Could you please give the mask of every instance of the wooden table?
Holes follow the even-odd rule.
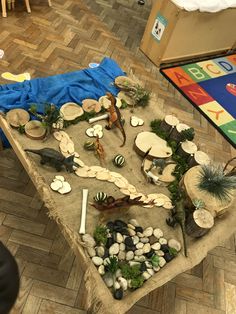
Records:
[[[81,245],[81,239],[78,234],[81,212],[80,213],[82,188],[89,188],[89,202],[97,192],[102,190],[115,197],[121,196],[119,189],[109,182],[101,182],[95,179],[80,178],[73,174],[63,172],[61,173],[72,186],[72,192],[65,196],[60,195],[52,191],[49,186],[55,174],[54,168],[40,166],[38,155],[28,155],[24,152],[24,148],[38,148],[47,146],[57,149],[59,144],[53,137],[49,138],[46,143],[32,140],[10,128],[5,119],[0,115],[0,125],[25,169],[28,173],[49,211],[49,216],[56,221],[80,262],[80,266],[84,269],[87,280],[92,286],[88,294],[88,299],[91,299],[91,295],[95,290],[97,302],[103,306],[99,311],[93,309],[93,313],[114,313],[123,314],[143,296],[172,279],[179,274],[193,267],[202,261],[209,251],[233,234],[236,229],[236,211],[232,210],[236,204],[232,205],[227,214],[219,220],[216,220],[214,228],[209,233],[199,240],[187,238],[189,255],[187,259],[182,253],[157,273],[140,288],[129,294],[121,301],[114,300],[94,266]],[[123,148],[119,147],[123,140],[117,131],[106,131],[102,140],[106,151],[106,167],[112,171],[117,171],[111,161],[115,153],[121,153],[126,157],[127,165],[119,171],[124,176],[143,193],[164,192],[166,188],[157,187],[146,182],[140,170],[141,160],[133,151],[132,147],[136,134],[142,130],[149,130],[149,122],[155,115],[161,118],[161,113],[154,102],[148,110],[137,109],[134,115],[141,116],[145,122],[144,126],[139,129],[130,127],[127,122],[125,126],[127,133],[127,145]],[[143,227],[152,226],[161,228],[167,238],[175,238],[181,241],[182,237],[179,229],[173,229],[166,225],[165,220],[168,212],[162,208],[155,208],[151,209],[134,206],[122,217],[123,219],[134,218],[142,222]],[[88,126],[86,122],[81,122],[80,124],[71,126],[66,130],[75,144],[75,149],[80,155],[82,160],[89,165],[99,165],[98,161],[92,152],[88,153],[83,148],[83,144],[86,139],[84,131]],[[101,216],[99,212],[93,208],[89,206],[87,220],[87,232],[92,233]],[[123,115],[128,122],[131,114],[127,109]]]

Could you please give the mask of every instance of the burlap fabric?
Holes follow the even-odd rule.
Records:
[[[88,291],[89,313],[108,314],[113,313],[120,314],[124,313],[141,298],[153,290],[169,281],[177,275],[195,266],[206,256],[207,252],[229,237],[236,229],[236,217],[235,204],[232,205],[224,216],[216,220],[214,228],[201,239],[197,240],[187,237],[189,258],[184,257],[183,252],[146,282],[141,288],[129,293],[120,301],[115,300],[92,263],[85,250],[78,231],[80,226],[82,189],[86,187],[89,191],[89,202],[93,202],[93,197],[99,190],[115,197],[121,197],[122,195],[117,187],[112,183],[101,181],[94,178],[80,178],[72,173],[60,172],[72,186],[72,192],[67,195],[61,195],[51,190],[49,186],[56,173],[53,168],[39,165],[39,156],[25,153],[24,148],[35,148],[50,147],[58,149],[58,142],[52,137],[45,142],[31,140],[9,127],[4,119],[0,116],[0,124],[29,175],[33,181],[47,208],[49,216],[57,222],[79,260],[79,266],[83,268],[85,273],[85,285]],[[158,103],[152,101],[148,109],[135,109],[135,115],[143,118],[145,122],[144,126],[137,128],[133,128],[128,124],[131,114],[128,108],[122,112],[126,120],[125,128],[127,135],[127,144],[121,148],[122,138],[118,130],[104,131],[104,136],[101,141],[106,153],[106,167],[112,171],[117,171],[112,162],[112,158],[118,153],[123,154],[126,159],[126,166],[118,171],[141,192],[146,194],[153,193],[167,193],[167,188],[148,184],[140,171],[141,163],[141,158],[134,152],[133,147],[134,140],[137,133],[149,129],[149,122],[155,118],[161,118],[162,114],[158,109]],[[179,228],[173,229],[166,225],[165,220],[169,211],[162,208],[144,208],[135,206],[126,211],[122,211],[104,217],[101,213],[91,206],[88,206],[86,226],[87,233],[92,233],[95,227],[101,219],[112,220],[119,217],[125,220],[136,218],[143,227],[151,226],[162,228],[166,239],[175,238],[182,242],[182,236]],[[75,144],[75,149],[87,166],[100,164],[93,152],[88,152],[83,149],[84,141],[88,139],[85,134],[85,129],[90,126],[85,121],[65,129]],[[100,123],[105,124],[105,121]]]

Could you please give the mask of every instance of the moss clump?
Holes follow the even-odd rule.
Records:
[[[105,245],[106,245],[107,241],[108,232],[108,228],[106,226],[102,225],[98,225],[98,227],[97,225],[94,231],[94,234],[93,235],[95,240],[98,245],[102,244]]]

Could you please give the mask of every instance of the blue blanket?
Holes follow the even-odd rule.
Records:
[[[31,104],[37,104],[38,112],[43,112],[45,102],[54,104],[58,107],[60,107],[67,102],[73,102],[81,104],[82,100],[88,98],[97,99],[105,94],[109,91],[115,95],[120,91],[117,88],[113,86],[114,79],[118,76],[123,76],[125,74],[114,60],[105,57],[97,68],[90,68],[78,71],[42,78],[37,78],[19,83],[0,85],[0,111],[6,112],[11,109],[18,108],[22,108],[28,110]],[[6,140],[0,135],[4,141],[6,147]]]

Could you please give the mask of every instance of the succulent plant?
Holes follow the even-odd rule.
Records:
[[[203,208],[205,208],[205,204],[203,200],[199,199],[193,199],[192,202],[196,210]]]
[[[203,191],[205,191],[209,193],[214,197],[222,201],[224,200],[228,200],[230,197],[233,189],[236,189],[236,175],[227,176],[224,172],[224,168],[220,165],[208,164],[210,165],[206,165],[202,166],[200,173],[199,180],[198,188]]]

